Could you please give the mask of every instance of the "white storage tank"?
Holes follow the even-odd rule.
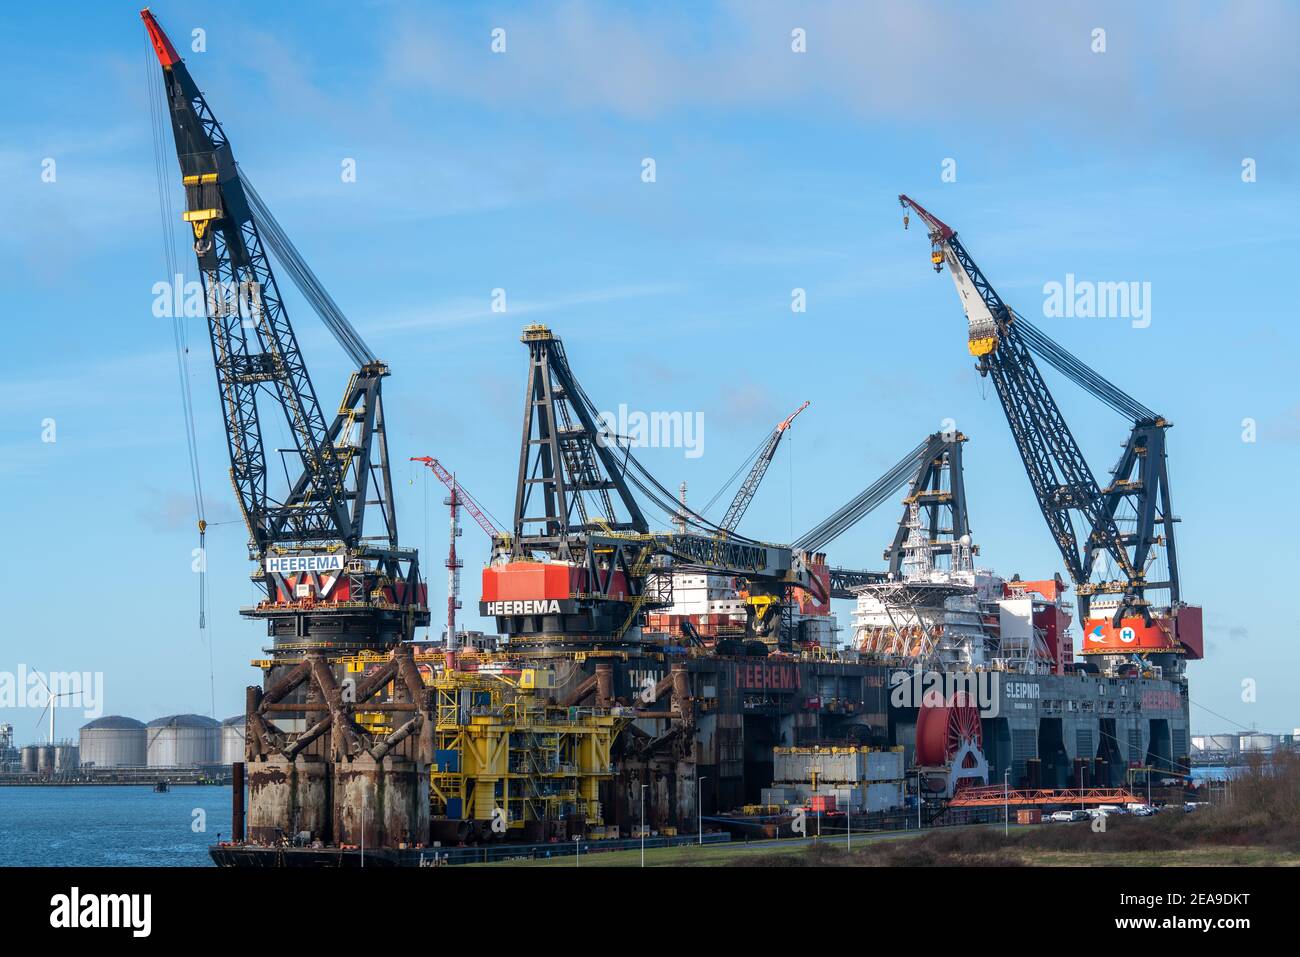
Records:
[[[82,766],[107,767],[143,767],[146,763],[146,724],[132,718],[118,715],[110,715],[93,720],[80,729],[79,757]]]
[[[66,741],[56,745],[54,749],[54,766],[56,771],[61,772],[75,770],[80,766],[78,745]]]
[[[147,764],[151,767],[191,767],[199,765],[220,763],[220,723],[210,717],[194,714],[178,714],[155,719],[147,724]]]
[[[246,717],[241,714],[229,718],[222,722],[221,729],[221,749],[220,760],[222,764],[228,765],[245,761],[245,739]]]
[[[1260,752],[1273,750],[1276,745],[1276,736],[1272,734],[1254,732],[1240,734],[1239,747],[1242,752]]]
[[[1226,733],[1222,734],[1212,734],[1205,737],[1204,742],[1204,750],[1212,752],[1223,752],[1232,753],[1237,750],[1238,742],[1238,735],[1234,733]]]

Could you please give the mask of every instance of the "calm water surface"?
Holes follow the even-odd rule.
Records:
[[[167,793],[154,793],[149,786],[58,786],[50,787],[0,787],[0,866],[211,866],[206,846],[230,835],[230,788],[226,786],[176,786]],[[206,813],[205,830],[198,830],[196,808]]]

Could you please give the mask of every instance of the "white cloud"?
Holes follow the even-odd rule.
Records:
[[[486,28],[476,33],[463,23],[408,14],[386,52],[388,81],[489,105],[554,113],[597,110],[640,120],[691,108],[743,109],[797,104],[863,118],[951,124],[954,146],[973,136],[1006,136],[1024,128],[1056,128],[1062,140],[1122,131],[1139,142],[1162,130],[1212,143],[1228,129],[1281,134],[1280,113],[1295,112],[1300,67],[1287,40],[1300,29],[1300,9],[1275,0],[1224,6],[1208,15],[1175,2],[1138,7],[1110,2],[1075,8],[1021,0],[975,4],[835,2],[807,7],[751,0],[726,4],[718,15],[666,18],[657,7],[638,9],[576,1],[499,17],[509,34],[508,53],[490,54]],[[790,30],[797,25],[808,31],[808,53],[790,52]],[[1107,51],[1099,54],[1089,48],[1094,27],[1107,29]]]

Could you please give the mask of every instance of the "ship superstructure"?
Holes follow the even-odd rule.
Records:
[[[1059,673],[1074,659],[1066,631],[1071,617],[1061,598],[1065,589],[1059,581],[1041,582],[1008,581],[989,569],[975,566],[969,534],[946,551],[948,562],[942,563],[931,540],[923,533],[916,503],[910,503],[901,573],[882,581],[856,586],[857,602],[853,616],[853,648],[865,659],[896,665],[916,665],[939,670],[993,670],[1026,674]]]

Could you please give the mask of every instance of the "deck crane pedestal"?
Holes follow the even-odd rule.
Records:
[[[1083,654],[1107,656],[1140,655],[1177,672],[1183,659],[1202,657],[1201,609],[1181,600],[1175,539],[1176,519],[1171,508],[1165,433],[1173,424],[1118,388],[1038,330],[1003,301],[959,240],[956,232],[905,194],[899,203],[923,220],[931,243],[931,261],[938,273],[948,267],[968,320],[968,345],[981,375],[992,380],[1041,510],[1075,585],[1084,633]],[[1034,361],[1035,354],[1132,422],[1130,435],[1106,485],[1098,483]]]
[[[188,225],[205,294],[207,324],[226,434],[231,478],[249,534],[249,554],[263,598],[240,614],[266,622],[272,646],[263,662],[264,684],[247,688],[245,725],[249,791],[247,838],[265,844],[297,838],[373,846],[424,843],[428,838],[432,694],[420,677],[408,639],[430,619],[416,551],[399,545],[381,388],[390,368],[373,354],[313,274],[236,163],[231,143],[165,32],[147,9],[140,13],[161,68],[162,106],[170,123],[186,201],[181,219]],[[270,263],[274,255],[356,365],[332,421],[319,401]],[[282,452],[284,487],[274,480],[263,435],[264,413],[283,416],[293,447]],[[236,817],[234,835],[244,837],[244,819]]]

